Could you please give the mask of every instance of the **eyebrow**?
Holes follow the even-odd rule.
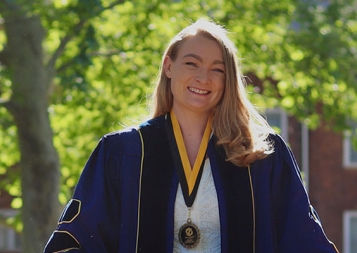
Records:
[[[183,58],[193,57],[194,58],[201,62],[203,61],[202,57],[201,57],[198,55],[191,53],[184,55]],[[220,60],[214,60],[213,64],[220,64],[224,65],[224,62]]]

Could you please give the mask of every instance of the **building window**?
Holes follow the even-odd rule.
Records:
[[[0,226],[0,253],[5,252],[20,252],[20,237],[18,233],[17,233],[12,229],[8,227],[1,225]],[[0,209],[0,216],[2,220],[10,217],[15,216],[16,212],[15,210],[9,209]]]
[[[280,108],[275,108],[273,109],[267,109],[265,112],[266,117],[269,124],[283,137],[286,142],[288,142],[288,118],[286,113]]]
[[[344,234],[343,238],[344,238],[343,246],[344,250],[344,253],[353,253],[357,252],[357,211],[345,211],[344,214],[344,219],[343,224]]]
[[[355,143],[354,145],[354,141],[356,141],[357,135],[357,123],[354,123],[351,131],[345,132],[345,135],[343,149],[343,164],[345,168],[353,168],[357,169],[357,148]]]

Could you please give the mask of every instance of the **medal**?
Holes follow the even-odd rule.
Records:
[[[204,161],[212,127],[212,120],[211,116],[208,120],[195,162],[193,168],[191,168],[187,154],[184,142],[178,121],[172,110],[168,116],[166,127],[167,135],[175,166],[176,167],[185,203],[188,209],[188,217],[187,221],[180,229],[178,234],[179,240],[182,246],[188,249],[191,249],[195,247],[199,244],[201,235],[198,227],[191,221],[191,208],[196,196],[204,165]]]
[[[179,238],[179,240],[182,246],[188,249],[191,249],[197,246],[200,241],[200,231],[198,227],[193,223],[192,222],[190,218],[188,218],[187,223],[186,223],[180,228],[178,236]]]

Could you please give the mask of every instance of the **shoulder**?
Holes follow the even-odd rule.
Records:
[[[269,142],[270,142],[272,146],[273,144],[273,147],[275,147],[279,148],[281,146],[287,146],[287,145],[284,139],[278,134],[269,134],[268,138],[267,138]]]
[[[139,134],[137,128],[129,128],[118,131],[111,132],[106,134],[101,137],[95,149],[92,154],[98,157],[102,157],[108,159],[112,157],[120,157],[120,156],[132,153],[139,153],[140,147],[141,146]]]
[[[153,131],[161,130],[165,128],[166,115],[158,117],[154,118],[153,118],[139,125],[139,130],[142,131]]]
[[[265,158],[261,160],[258,160],[254,163],[261,165],[265,164],[263,165],[267,166],[267,164],[268,164],[273,167],[277,167],[279,165],[284,166],[282,165],[291,164],[296,165],[295,159],[293,154],[290,148],[283,138],[278,134],[270,134],[267,138],[267,140],[272,148],[271,150]]]
[[[267,158],[267,159],[271,161],[275,168],[276,167],[285,167],[283,168],[289,167],[297,171],[299,170],[299,167],[297,163],[293,153],[290,147],[289,146],[281,136],[277,134],[270,134],[269,136],[269,140],[274,149],[274,152],[270,154]]]
[[[102,136],[103,137],[99,140],[101,144],[106,146],[107,147],[115,147],[119,145],[132,143],[133,141],[138,140],[139,140],[139,136],[138,131],[136,128],[128,128],[122,130],[108,133]]]
[[[290,155],[292,154],[292,152],[289,146],[283,138],[278,134],[270,134],[267,139],[270,144],[272,147],[273,152],[269,155],[272,156],[278,156],[286,153]]]
[[[138,129],[136,128],[127,128],[122,130],[108,133],[103,136],[102,135],[101,141],[106,143],[114,145],[116,143],[125,141],[129,141],[132,139],[137,137],[138,135]]]
[[[152,131],[156,129],[164,128],[165,116],[161,116],[161,117],[150,119],[142,123],[137,127],[132,127],[121,130],[108,133],[102,136],[101,141],[101,142],[105,142],[109,144],[110,145],[114,145],[121,142],[127,143],[140,138],[140,131]]]
[[[129,151],[136,148],[141,145],[140,136],[142,132],[149,133],[147,134],[154,135],[158,132],[162,132],[165,128],[165,115],[160,117],[151,119],[146,121],[142,123],[137,127],[126,128],[122,130],[111,132],[103,135],[99,142],[99,146],[104,146],[106,150],[127,150]]]

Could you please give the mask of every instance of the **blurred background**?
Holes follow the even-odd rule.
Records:
[[[35,253],[42,252],[45,243],[56,226],[60,213],[71,196],[83,166],[102,135],[130,126],[135,126],[148,117],[151,92],[157,77],[162,54],[171,38],[184,27],[202,17],[212,20],[227,28],[238,49],[250,99],[291,146],[301,169],[305,184],[313,205],[318,212],[327,235],[343,253],[357,253],[357,99],[357,0],[211,0],[173,0],[169,1],[147,0],[32,0],[0,0],[0,253],[11,252]]]

